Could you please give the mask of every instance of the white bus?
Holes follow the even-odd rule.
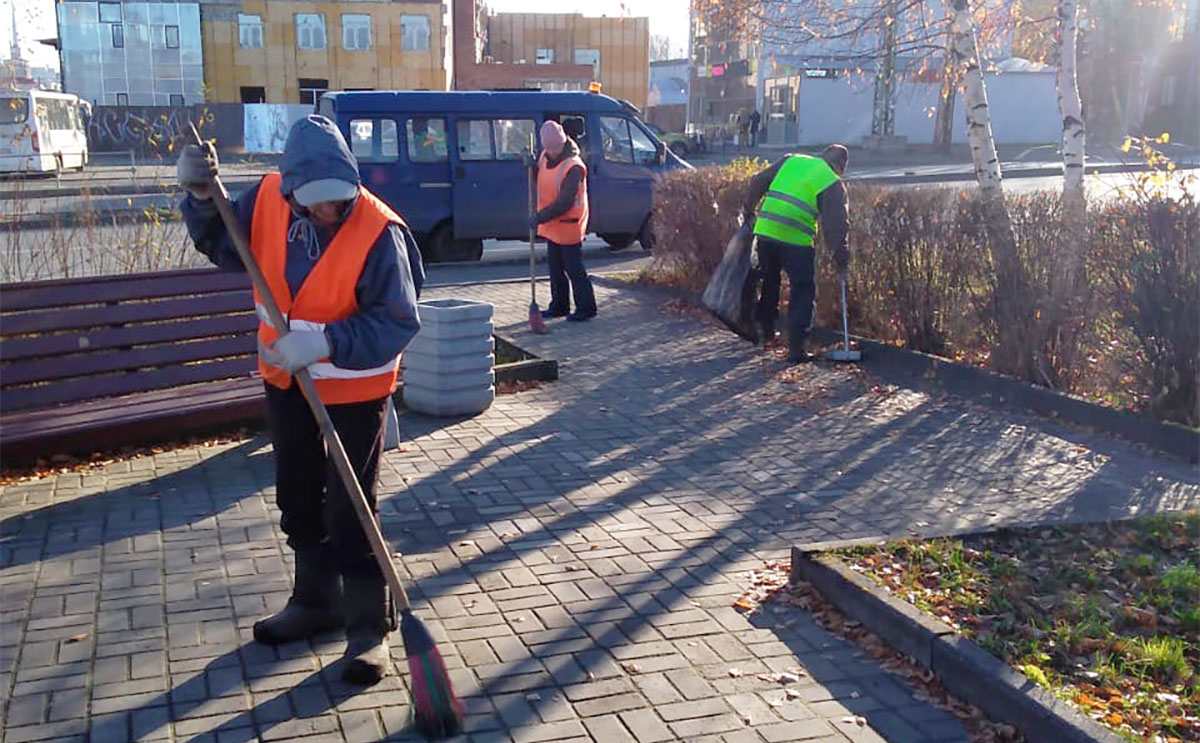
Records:
[[[83,170],[89,159],[85,123],[81,114],[83,105],[76,95],[36,90],[24,91],[0,91],[0,172],[54,172],[72,168]]]

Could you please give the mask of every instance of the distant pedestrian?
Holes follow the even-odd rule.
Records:
[[[597,307],[592,284],[582,260],[582,243],[588,227],[589,207],[587,189],[587,168],[580,156],[578,147],[556,121],[545,121],[540,131],[543,150],[534,167],[537,187],[537,211],[532,220],[538,235],[547,241],[551,296],[550,306],[542,313],[545,318],[565,317],[570,321],[587,321],[597,315]],[[575,311],[571,312],[571,294],[574,294]]]
[[[844,279],[848,271],[848,207],[845,187],[841,179],[848,163],[849,151],[840,143],[826,148],[819,157],[789,154],[752,178],[743,207],[743,213],[747,221],[753,219],[762,279],[758,318],[765,344],[774,339],[781,281],[781,268],[787,270],[791,286],[788,331],[790,362],[805,362],[815,358],[804,348],[812,323],[816,298],[814,240],[820,223],[826,246],[831,248],[840,278]]]
[[[749,123],[750,129],[750,147],[754,148],[757,147],[761,121],[761,117],[758,111],[756,109],[751,112]]]

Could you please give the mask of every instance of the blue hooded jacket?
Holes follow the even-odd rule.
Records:
[[[338,366],[350,369],[368,369],[384,365],[406,347],[421,327],[416,304],[425,275],[415,240],[407,228],[393,224],[384,230],[371,248],[355,289],[359,311],[345,320],[325,326],[331,349],[330,360]],[[334,124],[323,116],[311,115],[295,123],[289,133],[280,162],[281,190],[286,197],[299,186],[317,180],[336,179],[359,185],[357,162]],[[197,249],[223,270],[245,271],[240,258],[212,201],[197,199],[190,194],[180,203],[184,221]],[[302,208],[294,204],[289,226],[285,275],[294,297],[335,234],[338,227],[322,228],[306,219]],[[258,188],[257,184],[237,199],[234,206],[245,232],[249,236]]]

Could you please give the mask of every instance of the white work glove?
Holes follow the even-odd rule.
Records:
[[[215,147],[210,143],[205,143],[204,147],[197,145],[187,145],[183,150],[177,163],[177,180],[179,185],[190,192],[197,199],[206,200],[210,198],[209,186],[212,180],[218,176],[219,164]]]
[[[269,346],[259,345],[259,351],[266,363],[284,370],[292,374],[328,357],[331,351],[330,345],[323,332],[293,330],[277,340]]]

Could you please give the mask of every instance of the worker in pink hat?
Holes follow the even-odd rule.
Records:
[[[565,317],[570,321],[586,321],[596,316],[597,310],[593,287],[582,260],[582,242],[587,231],[589,210],[587,188],[587,168],[579,154],[579,148],[557,121],[547,120],[540,129],[542,152],[533,168],[537,187],[537,211],[532,220],[538,236],[547,241],[551,294],[550,306],[541,314],[546,318]],[[571,294],[574,298],[575,312],[571,311]]]

